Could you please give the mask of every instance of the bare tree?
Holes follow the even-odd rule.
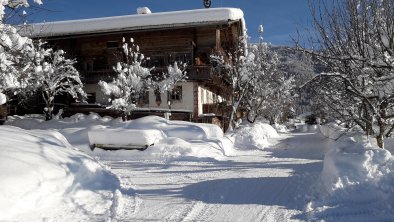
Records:
[[[310,52],[319,58],[327,68],[327,71],[312,79],[308,84],[314,85],[317,97],[324,102],[326,111],[334,118],[339,119],[349,127],[359,126],[367,135],[375,137],[379,147],[384,148],[384,136],[390,135],[394,128],[393,122],[394,112],[394,0],[320,0],[318,1],[310,1],[316,35],[312,38],[315,51]]]

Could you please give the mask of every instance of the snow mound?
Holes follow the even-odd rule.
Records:
[[[336,190],[345,188],[349,186],[370,182],[376,183],[381,176],[385,174],[385,165],[391,158],[391,153],[386,150],[371,147],[371,145],[365,142],[356,142],[353,138],[349,138],[339,144],[337,148],[333,149],[326,153],[324,160],[324,165],[321,177],[324,185],[326,189],[330,194],[336,191]]]
[[[244,125],[237,129],[234,136],[234,146],[238,148],[245,149],[262,149],[267,147],[272,144],[270,144],[269,139],[280,137],[277,132],[271,125],[262,122],[258,122],[253,124]]]
[[[172,121],[156,116],[149,116],[130,121],[126,124],[125,128],[130,129],[157,129],[163,131],[166,136],[171,137],[175,137],[180,138],[184,140],[205,140],[210,139],[219,138],[224,136],[222,129],[216,125],[212,124],[196,123],[181,121]]]
[[[133,142],[144,143],[147,137],[150,141],[154,141],[154,145],[142,152],[121,150],[114,152],[97,149],[92,154],[102,159],[109,160],[165,160],[199,158],[207,158],[220,159],[227,155],[232,155],[233,145],[229,140],[225,138],[223,132],[218,126],[211,124],[194,123],[182,121],[172,121],[156,116],[149,116],[141,118],[126,122],[122,125],[117,125],[118,128],[114,129],[110,128],[101,130],[101,134],[108,130],[108,135],[113,134],[110,132],[123,132],[124,138],[117,137],[118,142],[115,144]],[[105,139],[101,142],[108,142],[114,139]],[[136,131],[136,135],[131,135]]]
[[[64,136],[55,131],[25,130],[10,126],[1,126],[0,131],[0,177],[0,220],[31,221],[54,220],[60,221],[103,220],[111,217],[112,211],[116,210],[114,206],[116,192],[120,187],[120,183],[117,177],[111,173],[95,160],[89,156],[73,149]]]
[[[367,138],[357,140],[352,137],[347,137],[331,144],[331,148],[326,154],[324,160],[324,164],[319,185],[317,187],[317,195],[313,201],[309,203],[307,210],[309,213],[311,221],[391,221],[394,216],[394,159],[389,151],[372,146],[369,142]]]

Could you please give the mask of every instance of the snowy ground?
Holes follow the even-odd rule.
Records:
[[[129,210],[124,212],[121,219],[127,221],[139,220],[154,221],[290,221],[295,220],[304,221],[306,218],[303,212],[310,194],[310,187],[317,181],[322,169],[322,148],[318,144],[320,139],[318,135],[307,133],[283,135],[277,140],[278,145],[261,151],[239,151],[233,156],[220,161],[174,161],[170,162],[150,161],[117,161],[107,162],[112,172],[120,176],[123,189],[135,189],[135,196],[124,196],[125,205]],[[300,146],[296,144],[305,144],[305,139],[311,141],[309,146]]]
[[[294,132],[277,134],[275,130],[266,124],[259,123],[253,126],[244,126],[234,134],[224,135],[211,125],[169,121],[155,116],[125,123],[115,119],[101,118],[92,114],[88,116],[78,115],[62,120],[42,121],[41,117],[11,117],[7,123],[14,126],[0,126],[0,206],[0,220],[37,221],[47,220],[66,221],[275,221],[391,221],[394,216],[394,161],[389,152],[377,149],[359,138],[348,137],[337,142],[327,139],[327,133],[338,133],[338,129],[322,128],[323,136],[316,126],[302,126]],[[122,130],[129,133],[139,129],[144,141],[152,136],[160,139],[145,151],[91,151],[89,147],[89,132],[100,132],[108,128],[109,134],[104,136],[111,137],[110,132]],[[127,139],[120,138],[112,141],[127,142]],[[393,147],[393,142],[388,141],[388,148]]]

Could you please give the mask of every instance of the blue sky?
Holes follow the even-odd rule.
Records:
[[[275,45],[293,45],[290,36],[296,36],[296,32],[297,28],[301,30],[310,24],[310,15],[307,0],[212,0],[212,7],[231,7],[240,8],[244,11],[248,32],[254,42],[258,40],[258,27],[261,23],[264,27],[264,40]],[[43,7],[47,9],[37,14],[32,15],[29,19],[33,22],[67,20],[76,19],[135,14],[137,7],[148,6],[152,12],[159,12],[177,10],[185,10],[203,8],[202,0],[43,0],[44,4]]]

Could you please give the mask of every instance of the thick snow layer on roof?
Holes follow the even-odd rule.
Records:
[[[75,34],[81,34],[105,32],[125,30],[135,30],[151,28],[176,27],[191,25],[197,25],[203,23],[224,23],[224,22],[241,20],[242,24],[244,14],[241,9],[233,8],[214,8],[210,9],[203,9],[179,11],[154,13],[150,14],[141,14],[99,18],[78,20],[74,20],[43,23],[38,23],[28,26],[26,32],[34,37],[57,36]]]

